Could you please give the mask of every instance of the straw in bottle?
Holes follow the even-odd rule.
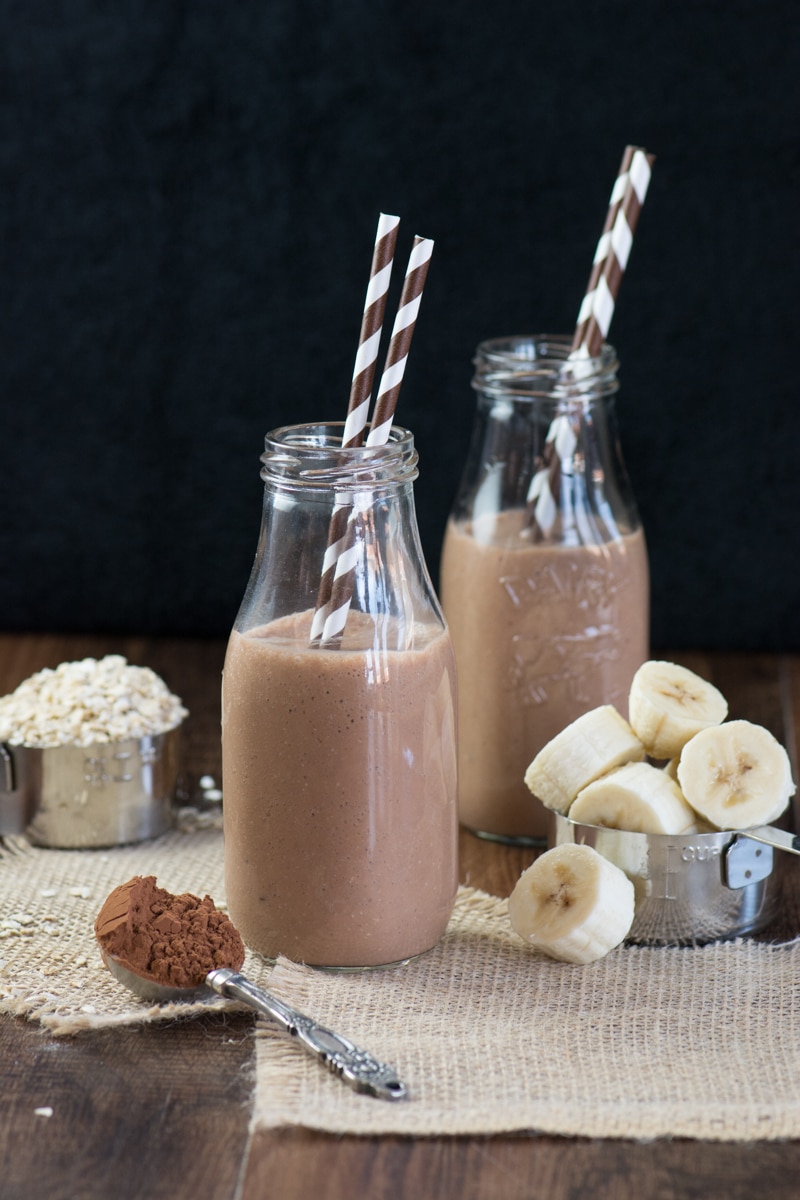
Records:
[[[389,436],[417,319],[434,244],[432,240],[415,236],[408,264],[400,301],[393,328],[383,373],[381,378],[370,430],[367,439],[367,446],[386,444]]]
[[[616,303],[622,277],[627,265],[634,234],[649,185],[654,157],[641,148],[627,145],[611,195],[605,226],[598,243],[587,289],[580,309],[572,346],[572,354],[593,357],[599,353],[607,336]]]
[[[368,418],[376,366],[399,226],[399,217],[380,214],[356,357],[355,361],[346,422],[342,440],[343,447],[361,445]]]
[[[342,440],[343,448],[362,446],[371,401],[377,360],[399,226],[399,217],[380,214],[353,373],[347,414]],[[310,640],[315,643],[321,638],[328,610],[336,563],[343,548],[342,539],[346,531],[349,507],[346,496],[333,509]]]
[[[433,240],[415,236],[377,396],[369,433],[366,440],[367,447],[383,445],[388,441],[415,328],[433,248]],[[331,593],[320,639],[320,645],[330,648],[338,646],[341,642],[354,589],[358,552],[355,542],[358,505],[351,504],[345,536],[340,540]]]
[[[578,374],[580,361],[598,356],[606,339],[615,307],[623,274],[628,262],[634,234],[650,181],[654,157],[642,148],[629,145],[625,149],[611,195],[603,230],[598,242],[586,291],[580,308],[570,354],[562,372],[563,382],[568,386],[571,378]],[[536,535],[548,536],[557,516],[562,474],[570,474],[577,439],[568,414],[558,414],[551,423],[546,439],[541,468],[534,474],[528,493],[529,518],[528,525]]]

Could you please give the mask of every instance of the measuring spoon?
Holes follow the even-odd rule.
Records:
[[[303,1047],[355,1090],[381,1099],[398,1100],[406,1098],[407,1089],[392,1067],[379,1061],[344,1037],[328,1029],[254,984],[241,974],[229,968],[217,968],[208,973],[200,987],[177,987],[161,984],[132,970],[100,947],[100,952],[111,974],[128,989],[142,999],[159,1003],[188,1000],[201,997],[210,990],[221,996],[237,1000],[258,1012],[273,1019],[283,1030],[299,1040]]]

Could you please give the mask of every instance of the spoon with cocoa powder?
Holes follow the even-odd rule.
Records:
[[[201,899],[190,894],[174,895],[156,885],[155,876],[136,876],[109,893],[93,925],[101,955],[112,976],[140,998],[157,1003],[192,1000],[212,992],[240,1002],[275,1021],[281,1028],[298,1039],[305,1049],[357,1091],[388,1100],[404,1099],[407,1093],[393,1068],[380,1062],[342,1036],[328,1029],[252,983],[239,972],[246,956],[240,935],[226,914],[217,909],[209,895]]]

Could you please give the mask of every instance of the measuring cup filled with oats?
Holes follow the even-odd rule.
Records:
[[[164,681],[149,668],[132,666],[121,655],[109,655],[99,660],[90,658],[45,669],[27,678],[14,692],[0,699],[0,834],[24,834],[36,844],[58,848],[104,847],[140,841],[163,833],[172,823],[171,803],[177,785],[180,724],[188,714],[180,699],[169,691]]]

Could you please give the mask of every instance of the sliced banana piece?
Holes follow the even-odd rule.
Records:
[[[687,832],[708,833],[720,832],[717,827],[695,812],[694,816],[696,829],[687,831]],[[679,762],[679,758],[672,758],[662,768],[663,772],[679,786],[677,773]]]
[[[543,853],[520,877],[509,899],[508,906],[512,928],[525,940],[551,957],[564,961],[583,964],[596,961],[622,942],[632,925],[634,916],[634,886],[623,872],[587,845],[563,844]]]
[[[665,774],[677,783],[678,778],[677,774],[677,770],[679,759],[679,757],[673,757],[662,768]]]
[[[717,827],[725,830],[744,829],[774,821],[786,808],[795,790],[789,757],[783,746],[763,727],[744,720],[735,720],[700,732],[683,748],[678,767],[678,779],[685,797],[698,814]]]
[[[643,762],[628,764],[590,784],[580,792],[568,812],[569,819],[577,822],[632,832],[652,834],[680,834],[696,831],[696,815],[684,798],[679,785],[661,769]]]
[[[567,726],[540,750],[526,771],[525,783],[546,807],[565,815],[579,792],[596,779],[627,762],[643,760],[645,749],[628,724],[610,704],[589,711]]]
[[[649,871],[648,840],[647,836],[620,836],[620,830],[599,828],[590,842],[598,853],[624,872],[633,883],[637,902],[641,898],[646,898]]]
[[[650,660],[642,665],[634,676],[629,695],[629,717],[632,728],[645,747],[649,755],[657,759],[670,759],[680,755],[683,746],[695,735],[707,727],[720,724],[727,715],[728,707],[724,696],[711,684],[686,668],[669,662]]]

